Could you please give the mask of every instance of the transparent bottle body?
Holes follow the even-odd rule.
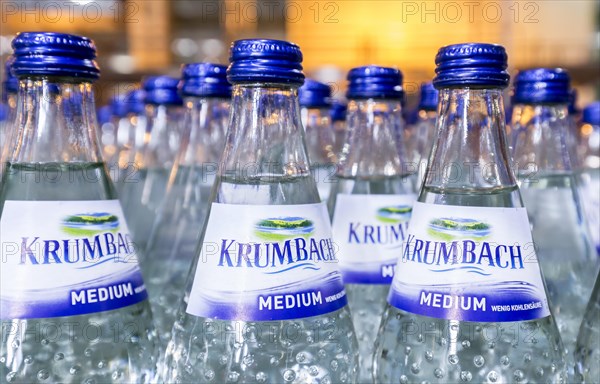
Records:
[[[109,174],[120,198],[123,198],[123,193],[124,185],[139,181],[137,173],[138,169],[136,165],[136,156],[138,156],[137,160],[139,160],[139,155],[147,143],[145,136],[147,125],[147,117],[143,114],[129,113],[127,116],[119,120],[117,134],[120,138],[119,141],[123,143],[115,147],[113,155],[109,164]]]
[[[415,131],[416,150],[419,158],[417,163],[414,165],[417,170],[416,187],[415,191],[418,192],[423,181],[428,162],[436,131],[435,123],[436,115],[436,111],[429,111],[421,110],[419,113],[419,118],[416,124]]]
[[[323,383],[356,382],[358,352],[350,315],[347,307],[323,315],[284,321],[259,321],[221,320],[194,316],[186,312],[187,303],[195,269],[203,266],[197,255],[186,285],[186,292],[180,306],[167,349],[162,378],[166,382],[194,383],[227,382],[250,383],[319,382]],[[286,87],[234,86],[233,111],[226,148],[221,163],[223,170],[217,175],[211,201],[220,203],[250,205],[288,205],[316,203],[320,200],[313,176],[309,173],[306,152],[303,142],[296,91]],[[247,164],[253,164],[252,168],[243,168]]]
[[[181,111],[179,107],[163,105],[148,105],[146,133],[143,144],[130,154],[130,162],[125,169],[120,169],[121,176],[125,177],[120,188],[124,212],[129,224],[130,230],[138,250],[145,250],[152,227],[159,209],[164,200],[170,172],[176,157],[180,132]],[[139,133],[135,133],[138,138]]]
[[[598,254],[600,255],[600,195],[598,192],[600,189],[600,126],[594,126],[590,124],[582,124],[579,128],[579,142],[580,166],[576,173],[578,185],[581,195],[581,199],[587,219],[591,234],[593,240]]]
[[[545,105],[520,105],[521,116],[513,125],[513,155],[519,179],[522,198],[528,214],[538,258],[547,286],[548,298],[561,334],[568,357],[572,361],[576,337],[600,264],[592,242],[586,218],[582,207],[574,170],[578,167],[579,162],[576,157],[576,149],[569,122],[566,105],[554,104]]]
[[[378,330],[375,324],[379,324],[385,308],[387,295],[389,288],[389,284],[345,284],[346,292],[359,347],[359,364],[360,368],[359,383],[372,383],[372,357],[374,353],[374,345]],[[338,177],[329,200],[330,212],[335,208],[336,198],[339,194],[403,195],[413,193],[412,177],[399,175],[399,176],[350,178]]]
[[[157,338],[148,300],[110,311],[63,317],[2,320],[2,342],[0,346],[0,380],[4,382],[29,384],[35,382],[70,383],[92,382],[101,383],[150,383],[156,378],[158,347]],[[97,144],[91,83],[53,83],[51,79],[30,79],[21,81],[22,95],[19,108],[19,129],[7,163],[0,195],[0,210],[7,201],[45,201],[116,200],[114,189],[108,177],[106,165],[100,160],[100,151]],[[80,92],[85,106],[67,120],[64,115],[61,95]]]
[[[521,322],[470,322],[441,319],[412,314],[398,309],[388,304],[383,315],[375,350],[375,383],[410,383],[426,381],[433,383],[477,382],[482,383],[562,383],[566,382],[565,365],[561,341],[553,317]],[[516,187],[502,188],[492,191],[461,190],[437,190],[425,187],[419,200],[426,202],[442,202],[449,205],[499,207],[518,207],[522,204]],[[396,273],[403,273],[400,264]]]
[[[13,140],[13,134],[15,130],[15,124],[17,105],[17,93],[6,93],[6,106],[8,113],[5,120],[0,121],[0,164],[4,164],[9,153],[10,148],[9,146]],[[0,180],[1,182],[4,170],[2,166],[0,166]]]
[[[575,362],[576,382],[586,383],[584,384],[598,383],[600,379],[600,278],[597,278],[593,293],[588,304],[583,320],[579,329],[575,351]]]
[[[387,304],[379,330],[374,357],[374,379],[376,383],[398,382],[402,383],[425,382],[433,383],[468,382],[508,383],[524,382],[564,383],[567,379],[563,347],[558,328],[552,316],[526,321],[504,322],[479,322],[430,317],[410,313]],[[437,131],[418,202],[438,205],[441,213],[444,205],[472,207],[524,207],[514,175],[511,171],[504,122],[501,89],[487,89],[453,88],[441,90]],[[403,274],[403,265],[399,263],[395,274]]]
[[[165,199],[159,210],[151,231],[142,266],[146,286],[149,292],[155,320],[165,347],[169,340],[177,309],[175,304],[184,293],[187,274],[192,263],[205,221],[211,192],[218,166],[219,158],[224,146],[224,138],[229,109],[229,101],[224,99],[188,98],[186,102],[187,108],[183,123],[186,131],[183,135],[180,154],[169,176]]]
[[[95,382],[100,383],[151,383],[156,373],[156,360],[158,353],[158,337],[153,324],[149,304],[147,300],[137,304],[110,311],[76,316],[34,319],[2,320],[2,339],[0,357],[0,377],[10,383],[56,382],[67,383]],[[106,167],[103,163],[26,164],[7,164],[7,174],[1,203],[7,200],[104,200],[117,198],[106,176]]]
[[[315,180],[321,201],[326,201],[328,199],[336,170],[337,156],[334,146],[334,142],[335,138],[328,109],[324,108],[311,108],[303,107],[301,110],[301,116],[305,132],[305,139],[312,173]]]
[[[529,175],[520,181],[521,194],[529,217],[537,256],[546,281],[548,297],[568,355],[571,359],[579,326],[582,320],[587,303],[592,291],[594,280],[598,272],[600,263],[589,235],[577,194],[575,180],[571,173],[563,173],[545,174],[541,173],[533,178]]]
[[[346,120],[334,120],[332,124],[334,135],[334,153],[339,156],[341,152],[345,137],[346,133]]]

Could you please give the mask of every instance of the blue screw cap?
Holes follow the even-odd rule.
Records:
[[[582,116],[582,122],[590,124],[594,126],[600,126],[600,101],[595,101],[586,106],[583,111]]]
[[[182,105],[183,102],[178,92],[179,79],[167,76],[153,76],[145,79],[143,83],[143,89],[145,92],[145,104],[164,105]]]
[[[347,99],[366,99],[370,98],[385,99],[402,99],[404,95],[402,84],[403,77],[401,71],[395,68],[384,67],[371,65],[351,69],[347,77],[349,83],[346,95]]]
[[[569,103],[570,99],[570,78],[567,72],[560,68],[538,68],[534,69],[524,70],[518,73],[514,81],[514,88],[512,98],[514,103],[519,104],[558,103]]]
[[[93,41],[85,37],[61,33],[43,32],[25,32],[17,35],[12,42],[15,60],[11,69],[16,77],[29,76],[56,76],[82,78],[92,80],[98,79],[100,75],[100,70],[95,60],[96,56],[96,48]]]
[[[304,76],[301,65],[303,57],[300,49],[297,45],[287,41],[260,39],[248,39],[233,42],[230,49],[230,64],[227,71],[227,78],[231,84],[254,82],[263,83],[275,83],[295,85],[302,85],[304,81]]]
[[[418,108],[420,110],[433,111],[437,110],[437,108],[439,93],[435,88],[431,82],[421,84],[420,93],[420,100]]]
[[[223,65],[210,63],[194,63],[182,66],[182,79],[179,85],[182,96],[205,97],[230,98],[232,86],[227,79],[227,67]]]
[[[331,104],[330,100],[331,96],[331,88],[329,85],[310,79],[306,79],[303,85],[299,89],[298,93],[300,105],[309,108],[328,108]]]
[[[461,44],[451,45],[440,48],[435,58],[436,68],[436,76],[433,81],[434,86],[438,89],[452,87],[499,87],[504,88],[508,85],[510,77],[506,70],[508,57],[504,48],[500,45],[481,43],[465,43]]]

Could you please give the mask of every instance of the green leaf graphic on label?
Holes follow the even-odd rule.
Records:
[[[314,232],[314,223],[307,219],[300,217],[282,217],[278,218],[269,218],[261,220],[255,224],[255,232],[256,236],[264,240],[279,241],[297,237],[307,237]]]
[[[396,205],[394,206],[388,206],[380,208],[377,211],[376,218],[380,221],[386,223],[395,223],[404,222],[409,220],[412,212],[412,206],[408,205]]]
[[[90,213],[71,215],[64,218],[62,223],[61,228],[65,233],[76,236],[88,236],[107,231],[114,232],[119,229],[119,221],[118,217],[112,214],[104,212],[99,212],[95,213]]]
[[[428,231],[431,236],[447,241],[458,239],[464,239],[468,238],[478,240],[482,240],[491,234],[491,226],[484,222],[477,220],[465,218],[437,218],[430,221]]]

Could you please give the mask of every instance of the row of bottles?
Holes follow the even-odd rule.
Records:
[[[292,43],[273,40],[242,40],[232,43],[229,67],[205,63],[184,65],[181,80],[161,76],[146,79],[141,88],[111,102],[111,117],[104,112],[97,127],[91,84],[99,77],[93,42],[83,37],[52,33],[22,33],[15,38],[12,73],[19,78],[14,128],[4,131],[10,145],[3,145],[0,230],[3,259],[0,296],[1,332],[0,379],[7,382],[127,383],[303,383],[592,382],[598,363],[598,284],[591,294],[599,266],[582,203],[598,178],[598,103],[584,111],[581,130],[569,118],[569,78],[563,70],[541,69],[520,72],[514,82],[513,117],[506,132],[502,90],[508,86],[507,55],[502,47],[489,44],[461,44],[440,48],[434,82],[423,86],[417,122],[406,127],[402,115],[402,73],[396,69],[370,65],[353,69],[348,73],[347,109],[332,103],[329,86],[303,78],[301,50]]]

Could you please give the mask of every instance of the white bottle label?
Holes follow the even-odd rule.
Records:
[[[357,195],[339,194],[336,199],[332,225],[334,242],[338,247],[338,252],[343,278],[345,284],[390,284],[394,274],[394,270],[404,242],[406,238],[415,195]]]
[[[347,301],[334,246],[331,236],[331,227],[324,203],[297,205],[244,205],[213,203],[211,209],[186,312],[195,316],[228,320],[261,321],[294,319],[320,315],[337,310],[346,305]]]
[[[2,259],[0,266],[0,319],[23,319],[71,316],[112,310],[137,303],[148,298],[139,268],[136,253],[118,200],[98,201],[5,201],[0,220],[0,240]]]
[[[387,301],[394,307],[412,313],[432,317],[452,320],[486,322],[505,322],[531,320],[549,316],[550,312],[525,208],[470,207],[438,205],[415,202],[407,239],[400,258]]]

